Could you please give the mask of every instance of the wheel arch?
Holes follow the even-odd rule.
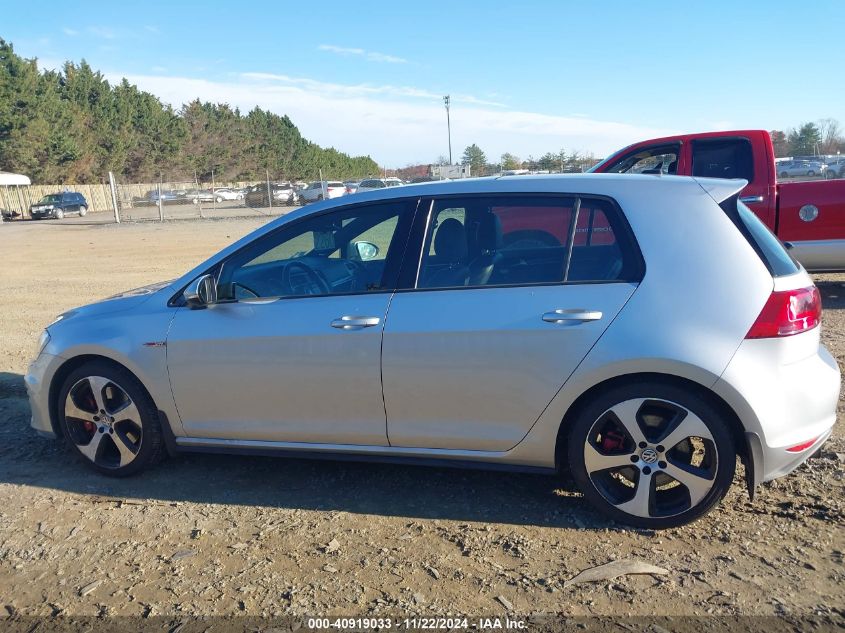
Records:
[[[138,375],[132,369],[110,357],[98,354],[89,353],[75,356],[65,361],[54,373],[51,380],[48,395],[48,401],[50,422],[54,432],[58,437],[62,437],[62,432],[59,422],[59,404],[58,399],[62,386],[69,375],[78,368],[89,362],[103,362],[130,373],[134,376],[147,396],[155,404],[155,400],[147,387]]]
[[[565,413],[559,426],[555,448],[555,469],[559,471],[566,470],[566,455],[570,432],[573,422],[588,403],[607,390],[621,386],[644,382],[657,382],[693,391],[712,405],[719,413],[723,415],[729,426],[739,456],[747,466],[752,455],[749,450],[744,426],[739,416],[725,400],[711,389],[693,380],[675,375],[656,372],[645,372],[620,375],[599,382],[590,387],[574,400]]]

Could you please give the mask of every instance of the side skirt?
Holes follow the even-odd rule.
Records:
[[[175,453],[205,453],[270,456],[304,459],[314,459],[334,461],[370,462],[478,470],[514,472],[533,474],[553,475],[557,473],[556,468],[503,463],[495,460],[500,459],[503,452],[453,451],[446,449],[427,449],[377,446],[317,444],[249,440],[238,440],[178,437],[174,439]],[[165,442],[168,435],[173,436],[169,429],[165,433]]]

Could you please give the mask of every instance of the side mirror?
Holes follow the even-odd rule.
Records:
[[[203,308],[218,302],[216,279],[211,275],[207,274],[201,276],[195,280],[187,287],[183,293],[186,305],[193,309]]]
[[[370,242],[364,241],[354,242],[355,252],[359,261],[368,261],[376,258],[379,253],[379,249],[378,246]]]

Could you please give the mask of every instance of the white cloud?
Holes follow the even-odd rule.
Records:
[[[408,63],[406,59],[396,56],[377,52],[369,51],[361,48],[347,47],[326,44],[322,44],[317,47],[319,50],[333,53],[344,56],[360,56],[370,61],[386,63],[396,63],[401,64]]]
[[[96,26],[89,26],[87,30],[89,34],[99,38],[110,40],[118,38],[116,32],[112,29],[108,27]]]
[[[73,37],[79,35],[79,31],[76,30],[68,27],[62,27],[62,32],[66,35]]]
[[[226,81],[150,75],[128,75],[128,80],[176,107],[193,99],[229,104],[245,112],[256,106],[290,117],[305,137],[324,146],[330,146],[355,155],[369,154],[382,165],[397,166],[419,162],[427,163],[448,152],[445,114],[440,93],[409,87],[338,84],[268,73],[244,73]],[[590,151],[598,157],[629,143],[646,138],[671,134],[674,130],[652,128],[573,115],[565,116],[503,109],[453,97],[451,113],[453,155],[457,160],[466,145],[477,142],[492,161],[506,151],[525,157],[560,149]],[[119,81],[123,75],[106,73],[109,81]]]

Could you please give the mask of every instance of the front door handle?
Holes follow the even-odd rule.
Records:
[[[580,309],[559,309],[543,314],[542,320],[546,322],[553,323],[578,322],[594,321],[602,319],[602,312]]]
[[[764,197],[761,195],[751,195],[747,196],[743,196],[738,199],[745,204],[755,204],[764,202]]]
[[[343,316],[332,321],[331,326],[336,329],[349,330],[360,329],[375,326],[380,323],[380,317]]]

